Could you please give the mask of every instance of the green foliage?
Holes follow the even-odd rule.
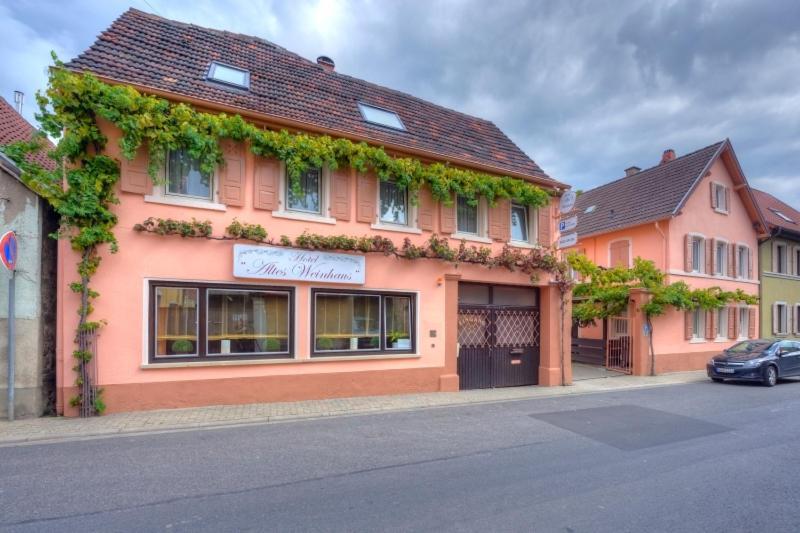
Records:
[[[178,235],[185,238],[192,237],[209,237],[212,232],[211,221],[199,221],[193,218],[191,221],[184,221],[172,219],[165,219],[149,217],[149,218],[133,227],[134,231],[144,231],[156,233],[162,235]]]
[[[179,354],[185,354],[193,352],[194,348],[192,342],[186,339],[178,339],[173,342],[171,346],[172,352]]]
[[[733,291],[725,291],[718,287],[699,289],[693,289],[682,281],[666,284],[664,273],[657,269],[652,261],[635,258],[633,268],[616,267],[606,268],[599,267],[583,255],[572,252],[566,260],[582,280],[574,288],[573,296],[577,302],[573,307],[573,318],[581,325],[593,324],[597,319],[603,319],[623,313],[628,305],[631,289],[638,288],[647,290],[650,295],[649,301],[642,305],[642,310],[648,319],[664,314],[669,307],[681,310],[700,308],[707,310],[719,309],[731,302],[741,302],[752,305],[758,302],[757,297],[746,293],[740,289]]]

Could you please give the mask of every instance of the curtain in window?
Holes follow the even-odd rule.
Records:
[[[211,176],[200,171],[199,164],[197,160],[193,158],[184,150],[175,150],[169,152],[167,167],[167,193],[172,194],[195,197],[206,199],[210,199],[212,191],[211,182]]]
[[[387,349],[407,349],[411,347],[411,299],[407,297],[384,296],[385,314],[385,323],[386,345]]]
[[[313,213],[321,213],[320,198],[321,198],[320,189],[321,174],[319,169],[312,169],[305,172],[300,176],[298,185],[293,186],[292,180],[287,180],[287,208],[291,210],[301,211]]]
[[[380,350],[380,295],[316,294],[315,299],[315,351],[356,350]]]
[[[288,295],[268,292],[208,289],[207,325],[208,355],[222,355],[276,352],[288,352],[289,332]]]
[[[198,293],[197,289],[189,288],[157,287],[155,295],[156,299],[156,315],[155,319],[156,337],[156,357],[197,355]]]
[[[528,210],[526,206],[516,204],[512,204],[511,213],[511,240],[522,242],[529,242],[529,233]]]
[[[461,196],[458,196],[456,209],[457,227],[458,232],[463,233],[478,234],[478,209],[477,205],[470,205],[467,199]]]
[[[386,223],[406,225],[408,208],[407,199],[407,191],[391,181],[380,181],[380,221]]]

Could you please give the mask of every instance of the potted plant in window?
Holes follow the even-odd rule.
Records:
[[[411,349],[411,343],[409,333],[397,330],[389,331],[387,338],[392,349]]]
[[[171,349],[174,354],[182,355],[187,354],[194,352],[194,347],[192,342],[186,339],[179,339],[172,342]]]
[[[275,338],[267,338],[258,341],[258,350],[262,352],[277,352],[281,350],[281,345],[279,340]]]
[[[317,350],[324,351],[333,349],[333,339],[326,337],[319,337],[317,340]]]

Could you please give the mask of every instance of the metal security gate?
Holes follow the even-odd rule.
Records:
[[[458,330],[459,349],[458,358],[458,372],[461,390],[530,385],[537,384],[540,352],[540,320],[538,308],[529,306],[459,305]]]
[[[630,333],[630,319],[626,317],[619,316],[608,318],[608,337],[606,351],[606,366],[608,369],[629,374],[632,373],[632,341]]]

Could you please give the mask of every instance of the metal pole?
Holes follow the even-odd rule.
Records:
[[[14,421],[15,401],[15,270],[12,270],[9,282],[8,301],[8,369],[7,398],[8,406],[7,408],[9,421]]]

